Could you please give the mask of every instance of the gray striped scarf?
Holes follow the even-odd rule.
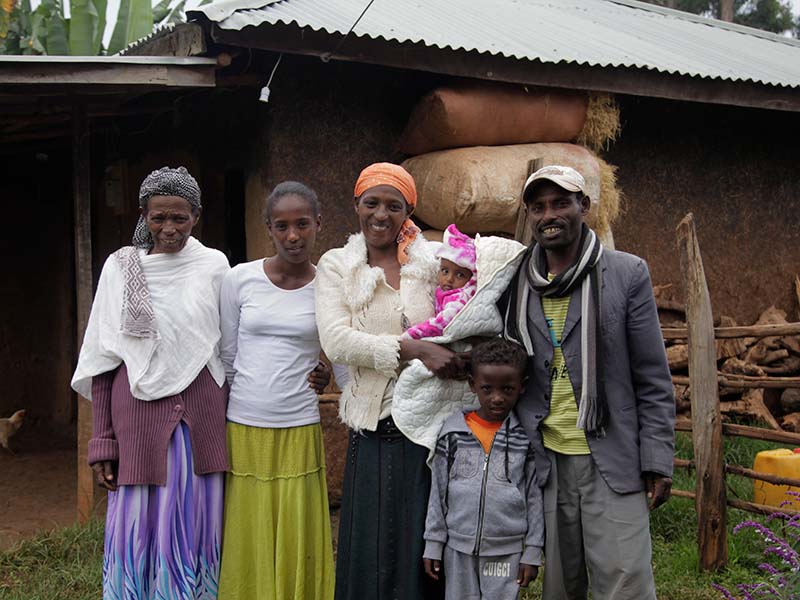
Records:
[[[600,363],[599,324],[602,285],[600,268],[596,268],[602,255],[603,247],[595,233],[584,224],[581,241],[581,249],[576,260],[569,268],[552,279],[548,280],[545,253],[538,244],[526,256],[520,269],[516,299],[516,329],[523,345],[532,350],[527,324],[527,304],[531,290],[544,297],[563,297],[569,295],[577,285],[581,284],[581,344],[582,390],[579,402],[577,427],[603,438],[608,418],[608,408],[603,387],[602,376],[597,367]]]

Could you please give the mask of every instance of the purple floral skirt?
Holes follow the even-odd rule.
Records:
[[[199,476],[194,474],[189,430],[182,421],[175,429],[168,448],[167,482],[165,486],[145,485],[125,485],[108,495],[103,572],[103,600],[216,600],[219,576],[224,473],[218,473]]]

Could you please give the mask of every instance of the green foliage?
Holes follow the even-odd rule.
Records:
[[[169,6],[170,4],[170,0],[161,0],[158,4],[153,7],[153,18],[154,22],[159,23],[169,14],[170,10]]]
[[[796,37],[800,37],[800,17],[795,20],[792,13],[792,6],[790,0],[734,0],[733,4],[734,12],[734,22],[743,25],[776,33],[783,33],[791,30]],[[705,16],[720,18],[720,0],[644,0],[645,2]]]
[[[791,6],[788,2],[777,0],[760,0],[756,2],[742,2],[745,8],[736,13],[735,22],[740,24],[777,33],[782,33],[793,28],[793,18]]]
[[[130,43],[147,35],[153,30],[153,9],[149,0],[121,0],[116,24],[107,50],[109,54],[118,53]]]
[[[106,23],[107,0],[70,0],[70,20],[65,20],[62,0],[43,0],[35,10],[31,9],[30,0],[0,0],[0,54],[36,54],[90,56],[117,53],[132,42],[151,33],[155,22],[160,25],[185,21],[185,0],[181,0],[170,9],[170,0],[161,0],[154,9],[150,0],[121,0],[118,17],[108,49],[104,49],[102,44]]]
[[[45,32],[44,41],[47,55],[65,55],[69,54],[68,41],[68,26],[63,16],[63,8],[60,0],[42,0],[42,3],[37,8],[37,12],[41,10],[43,15],[43,21],[45,25]]]
[[[71,0],[71,16],[69,45],[70,49],[70,54],[75,55],[94,56],[99,54],[102,48],[102,38],[106,23],[106,16],[107,0]]]
[[[0,54],[43,54],[62,55],[69,54],[68,42],[69,23],[63,18],[63,7],[60,0],[43,0],[35,10],[31,9],[30,0],[21,0],[21,2],[10,2],[11,8],[5,34],[0,36]],[[3,11],[5,12],[5,1]]]

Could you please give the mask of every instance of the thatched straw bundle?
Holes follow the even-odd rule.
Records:
[[[600,168],[600,199],[597,208],[595,228],[598,232],[603,232],[610,231],[613,224],[621,212],[622,208],[623,197],[621,192],[617,186],[617,180],[616,175],[617,167],[610,164],[598,157],[596,158]]]
[[[618,138],[621,132],[620,117],[620,110],[613,96],[606,93],[591,93],[589,99],[589,103],[585,121],[582,129],[577,138],[576,143],[587,147],[596,152],[607,149],[610,144]]]

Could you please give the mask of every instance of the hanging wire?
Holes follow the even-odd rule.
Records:
[[[271,72],[270,76],[266,85],[268,88],[271,84],[274,76],[283,56],[283,53],[280,53],[278,58]]]
[[[322,61],[326,63],[330,61],[330,60],[333,55],[338,53],[347,37],[349,36],[372,5],[375,0],[370,0],[359,16],[339,42],[335,48],[332,52],[328,52],[324,54],[320,57]]]

